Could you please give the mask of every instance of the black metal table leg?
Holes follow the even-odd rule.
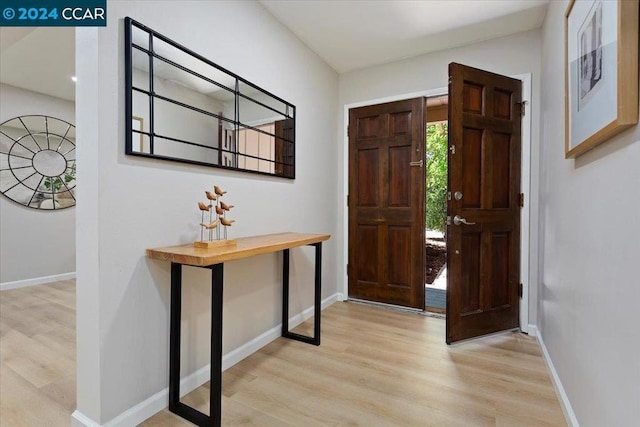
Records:
[[[211,329],[211,357],[210,388],[210,411],[211,425],[216,426],[221,426],[222,377],[222,335],[223,331],[222,327],[223,321],[223,263],[212,265],[212,306]]]
[[[171,286],[170,309],[170,326],[169,379],[169,410],[175,412],[179,403],[180,397],[179,389],[180,383],[180,353],[181,331],[180,325],[181,317],[181,311],[182,265],[177,263],[171,263]]]
[[[322,243],[320,242],[315,244],[315,257],[314,292],[315,305],[314,308],[315,315],[314,322],[314,335],[316,338],[314,344],[320,346],[321,322],[321,283],[322,261]]]
[[[314,337],[309,337],[289,331],[288,319],[289,315],[289,249],[283,250],[283,291],[282,314],[282,329],[281,334],[283,337],[319,346],[320,342],[321,316],[321,264],[322,242],[312,244],[315,248],[314,308]]]
[[[282,253],[283,253],[283,273],[282,284],[283,290],[282,313],[282,321],[281,336],[286,337],[289,332],[288,322],[289,314],[289,279],[290,257],[290,249],[284,249]]]
[[[209,267],[212,271],[212,298],[211,321],[211,366],[210,389],[210,412],[209,416],[185,404],[180,401],[180,364],[181,312],[182,264],[172,262],[171,267],[170,335],[169,376],[169,410],[174,413],[201,427],[206,427],[210,426],[219,427],[221,422],[222,378],[222,310],[223,288],[223,263],[217,264]]]

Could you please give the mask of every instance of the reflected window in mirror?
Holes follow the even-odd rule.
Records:
[[[129,18],[125,18],[126,132],[126,154],[136,155],[295,179],[295,106],[214,63],[153,30]]]

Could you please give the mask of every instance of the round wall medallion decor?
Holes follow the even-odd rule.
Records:
[[[32,115],[12,118],[0,124],[0,193],[15,202],[30,208],[46,210],[57,210],[75,206],[76,165],[75,150],[75,126],[65,121],[53,117]]]

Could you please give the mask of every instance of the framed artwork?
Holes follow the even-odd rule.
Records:
[[[571,0],[565,15],[565,158],[577,157],[638,122],[638,0]]]
[[[134,132],[132,136],[132,151],[137,152],[145,152],[143,138],[143,134]],[[132,130],[141,132],[144,131],[143,118],[135,116],[132,116]]]

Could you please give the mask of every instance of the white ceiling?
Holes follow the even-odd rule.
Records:
[[[489,39],[537,28],[542,25],[548,0],[376,0],[258,0],[264,7],[339,73]],[[75,87],[71,79],[75,72],[75,32],[73,28],[29,27],[1,27],[0,32],[0,82],[70,100],[75,99]]]
[[[445,49],[499,37],[541,27],[549,0],[406,0],[402,1],[352,0],[333,1],[321,0],[258,0],[262,5],[279,21],[293,32],[333,68],[340,73]]]
[[[75,99],[75,86],[71,78],[75,73],[75,28],[51,27],[1,27],[0,32],[0,82],[37,92],[43,93],[72,101]]]

